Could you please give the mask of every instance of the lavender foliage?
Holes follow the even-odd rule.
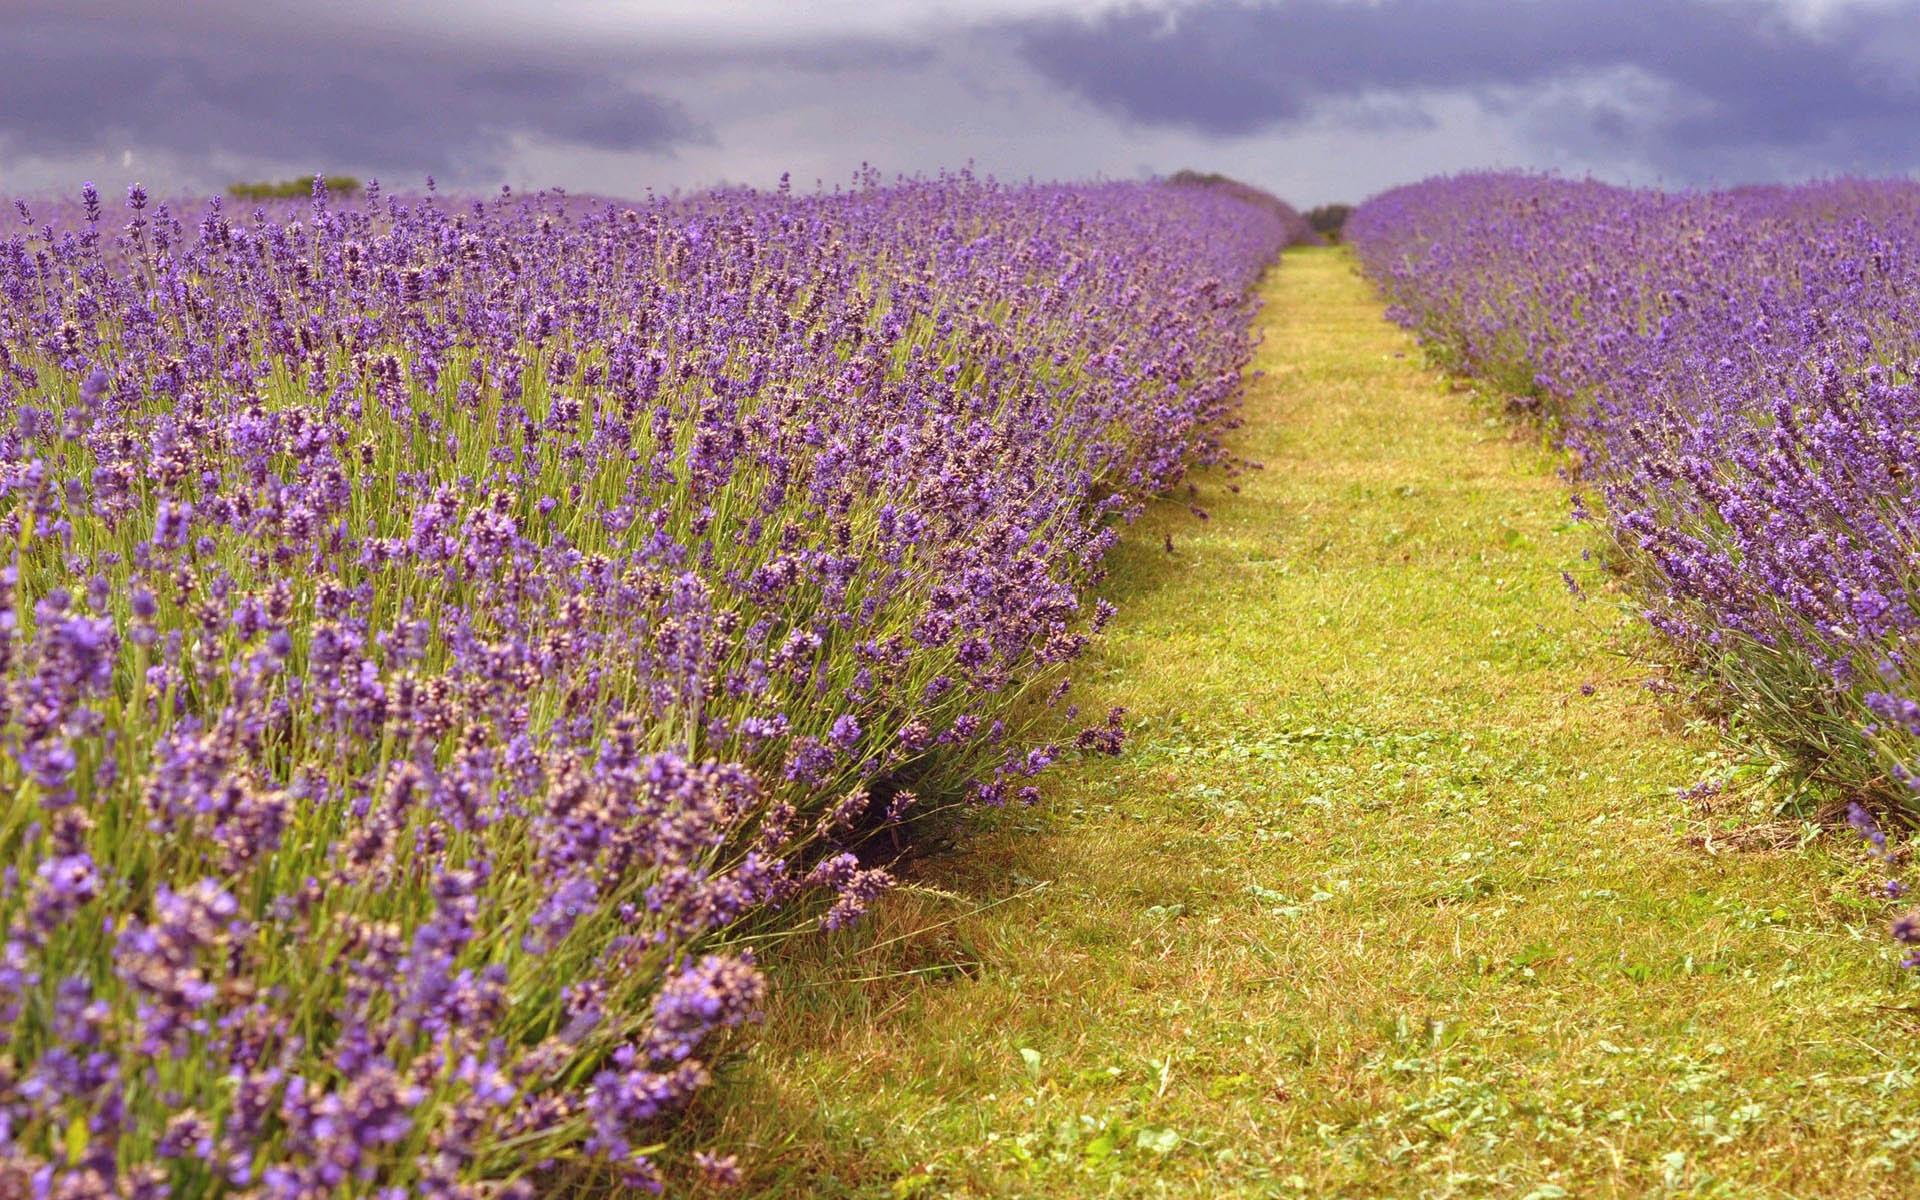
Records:
[[[737,934],[851,922],[889,882],[855,843],[926,798],[1027,799],[1067,705],[1064,671],[1109,611],[1086,603],[1120,519],[1198,464],[1225,463],[1257,272],[1301,227],[1292,215],[1207,188],[1146,185],[1001,187],[962,176],[809,196],[730,192],[626,204],[545,194],[471,202],[416,195],[173,210],[136,190],[116,212],[88,186],[77,203],[21,204],[0,243],[0,986],[0,1193],[70,1196],[515,1195],[583,1163],[649,1184],[661,1123],[705,1083],[714,1039],[757,1016],[766,985]]]
[[[1910,814],[1920,811],[1920,547],[1920,319],[1920,184],[1845,179],[1799,186],[1670,193],[1520,174],[1482,174],[1436,179],[1386,193],[1363,206],[1348,227],[1367,269],[1392,301],[1394,315],[1454,362],[1551,411],[1575,456],[1576,510],[1602,520],[1654,627],[1716,686],[1741,730],[1798,774],[1844,798]]]

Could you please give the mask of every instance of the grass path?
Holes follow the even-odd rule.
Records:
[[[1553,458],[1428,369],[1338,250],[1294,251],[1268,279],[1264,342],[1239,448],[1267,466],[1209,500],[1210,522],[1165,504],[1128,536],[1109,586],[1122,611],[1082,676],[1086,708],[1122,703],[1135,714],[1125,756],[1067,766],[1042,809],[991,815],[960,852],[935,859],[865,927],[781,967],[776,1011],[702,1115],[766,1193],[832,1196],[1603,1195],[1891,1195],[1920,1193],[1911,1145],[1920,1135],[1911,996],[1865,916],[1868,880],[1851,849],[1708,850],[1696,804],[1674,794],[1712,765],[1713,744],[1646,691],[1634,623],[1618,596],[1576,601],[1561,581],[1590,535],[1569,523]]]

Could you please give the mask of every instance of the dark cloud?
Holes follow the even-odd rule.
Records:
[[[1818,147],[1830,155],[1904,164],[1919,159],[1920,101],[1913,64],[1920,5],[1904,3],[1844,8],[1817,22],[1794,22],[1777,6],[1721,0],[1635,0],[1628,4],[1557,0],[1301,0],[1266,4],[1218,2],[1166,11],[1128,7],[1094,18],[1036,20],[1007,26],[1024,57],[1047,77],[1134,123],[1186,128],[1207,135],[1242,135],[1316,120],[1333,104],[1388,93],[1475,92],[1495,106],[1521,110],[1547,86],[1584,79],[1602,89],[1583,101],[1551,100],[1545,106],[1559,133],[1665,160],[1751,148]],[[1603,89],[1626,79],[1653,84],[1663,95],[1612,100]],[[1855,165],[1822,160],[1816,169]]]
[[[873,0],[861,6],[741,0],[704,9],[698,0],[338,0],[297,6],[290,0],[0,0],[0,191],[70,187],[79,177],[198,189],[257,174],[336,169],[408,185],[429,172],[458,187],[504,182],[625,193],[733,179],[848,179],[863,162],[916,171],[968,163],[1000,176],[1133,174],[1137,164],[1222,168],[1305,200],[1356,195],[1414,174],[1482,165],[1540,165],[1646,181],[1692,182],[1920,168],[1920,0],[1844,0],[1818,21],[1804,20],[1818,0],[1126,0],[992,0],[979,9],[933,0]]]
[[[680,104],[638,83],[635,66],[615,56],[543,47],[525,52],[510,46],[439,43],[350,31],[252,27],[153,25],[130,12],[123,21],[50,15],[10,22],[0,48],[0,143],[11,152],[54,157],[115,144],[192,159],[214,155],[342,169],[482,176],[500,168],[515,137],[537,138],[605,151],[664,150],[708,136]]]

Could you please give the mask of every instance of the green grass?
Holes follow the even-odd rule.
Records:
[[[1123,609],[1082,673],[1085,708],[1124,703],[1135,715],[1124,757],[1068,765],[1041,809],[984,815],[956,851],[928,859],[869,923],[776,963],[777,1006],[696,1116],[717,1149],[739,1153],[753,1192],[829,1196],[1311,1196],[1910,1195],[1919,1190],[1914,988],[1895,965],[1857,848],[1805,825],[1708,813],[1675,790],[1726,768],[1715,736],[1648,691],[1643,634],[1625,602],[1587,572],[1588,601],[1563,586],[1591,535],[1571,523],[1553,455],[1433,370],[1392,326],[1342,250],[1293,251],[1268,279],[1264,343],[1238,448],[1267,466],[1211,499],[1205,524],[1170,502],[1130,531],[1107,589]]]

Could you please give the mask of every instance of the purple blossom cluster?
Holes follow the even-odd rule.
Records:
[[[546,194],[473,202],[426,194],[176,210],[135,188],[116,212],[88,186],[77,203],[20,204],[0,243],[0,1173],[0,1194],[54,1196],[513,1196],[580,1169],[651,1183],[660,1123],[705,1082],[716,1039],[756,1017],[767,986],[743,945],[852,921],[890,882],[871,836],[930,802],[1023,800],[1059,749],[1040,735],[1075,721],[1064,671],[1111,609],[1086,605],[1117,524],[1197,464],[1225,463],[1257,272],[1304,227],[1287,213],[1202,186],[999,186],[961,176],[820,194],[726,192],[625,204]],[[1090,723],[1080,746],[1117,745],[1117,717]]]
[[[1719,690],[1740,731],[1814,785],[1912,817],[1920,805],[1920,407],[1920,184],[1858,180],[1674,194],[1514,173],[1436,179],[1386,193],[1360,208],[1348,230],[1398,318],[1456,365],[1490,379],[1530,404],[1543,401],[1573,452],[1577,514],[1602,521],[1654,627]]]

